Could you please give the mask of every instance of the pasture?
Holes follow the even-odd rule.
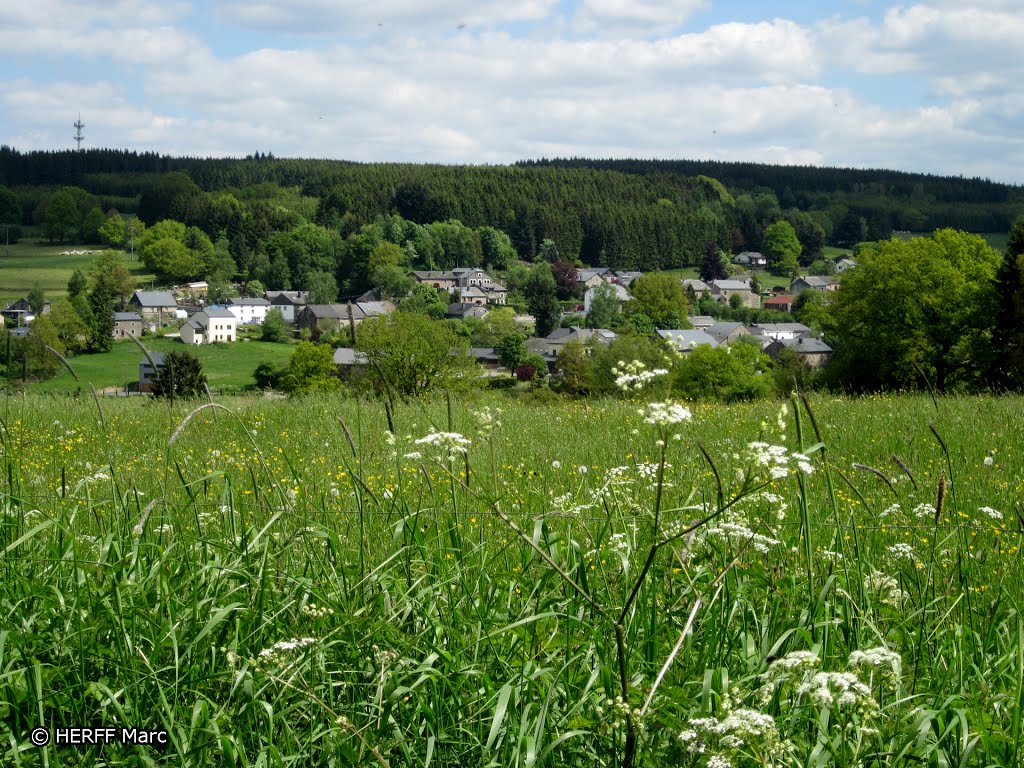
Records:
[[[244,397],[197,409],[149,400],[25,396],[3,400],[0,538],[0,747],[5,765],[460,766],[1014,765],[1018,763],[1024,671],[1020,544],[1024,429],[1020,397],[812,399],[809,404],[691,405],[692,418],[639,401],[533,403],[494,396],[396,406],[389,418],[380,403],[338,398],[280,402]],[[104,725],[166,730],[168,746],[34,747],[27,737],[32,728]]]
[[[41,240],[23,240],[6,248],[0,246],[0,301],[5,306],[11,301],[25,296],[38,284],[43,290],[47,299],[53,301],[66,295],[68,281],[76,269],[86,269],[103,247],[96,245],[54,245]],[[148,288],[153,277],[137,257],[135,261],[128,261],[128,267],[140,287]]]

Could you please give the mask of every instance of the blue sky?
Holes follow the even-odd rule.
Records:
[[[888,168],[1024,182],[1024,45],[1024,3],[1019,0],[922,0],[900,4],[878,0],[779,1],[719,0],[376,0],[196,0],[38,0],[0,5],[0,142],[23,150],[74,147],[72,123],[81,112],[86,147],[114,147],[198,156],[237,156],[270,151],[279,156],[451,163],[496,163],[551,156],[690,158]]]

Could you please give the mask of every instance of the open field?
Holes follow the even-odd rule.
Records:
[[[112,745],[102,748],[104,765],[270,766],[1019,765],[1024,671],[1020,500],[1024,482],[1024,401],[1017,397],[812,399],[810,411],[799,402],[693,406],[693,418],[651,417],[643,402],[598,401],[543,404],[497,397],[395,406],[393,441],[380,403],[337,398],[282,402],[239,398],[199,411],[157,401],[26,396],[0,402],[0,552],[0,749],[3,765],[93,765],[100,747],[37,749],[26,740],[32,728],[91,724],[167,730],[167,751]]]
[[[142,340],[145,347],[151,352],[191,351],[201,361],[210,389],[216,391],[225,388],[240,388],[253,384],[253,372],[260,363],[266,361],[278,366],[286,363],[293,349],[291,344],[274,344],[257,341],[241,341],[229,344],[186,346],[177,338],[148,337]],[[48,393],[70,393],[79,389],[88,392],[90,383],[98,390],[113,387],[123,387],[137,382],[139,366],[144,357],[142,351],[130,341],[116,342],[111,352],[96,354],[84,354],[71,358],[69,362],[78,378],[77,382],[64,368],[55,378],[29,384],[28,391]]]
[[[50,301],[66,296],[68,282],[75,269],[86,269],[102,247],[97,245],[52,245],[42,241],[25,240],[9,246],[9,251],[0,245],[0,299],[4,304],[26,295],[37,283],[43,290]],[[128,267],[140,287],[148,288],[153,276],[141,261],[128,262]],[[61,255],[66,251],[95,251],[96,253],[72,255]]]

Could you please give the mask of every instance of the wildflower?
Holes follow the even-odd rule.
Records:
[[[817,668],[820,663],[820,658],[815,653],[808,651],[794,651],[772,662],[766,671],[759,676],[764,683],[757,696],[763,705],[770,701],[776,690],[797,681],[802,681],[807,673]]]
[[[726,768],[734,765],[729,756],[746,757],[756,756],[760,764],[771,764],[786,748],[780,737],[775,721],[771,716],[756,710],[742,708],[725,712],[718,717],[689,718],[687,729],[680,733],[679,739],[690,754],[700,754],[710,750],[706,765],[710,768]]]
[[[987,506],[979,507],[979,512],[980,512],[986,515],[991,519],[996,520],[1004,520],[1003,514],[999,511],[993,508]]]
[[[646,365],[641,361],[635,360],[629,363],[621,360],[612,370],[612,374],[616,376],[615,384],[620,389],[627,393],[631,390],[638,392],[657,377],[668,375],[669,370],[660,368],[648,370]]]
[[[586,475],[588,471],[588,467],[585,465],[580,465],[577,470],[580,475]]]
[[[866,671],[870,677],[876,672],[880,673],[883,682],[894,687],[899,678],[902,666],[902,659],[899,653],[894,652],[883,646],[862,650],[856,650],[851,653],[848,660],[849,667],[855,672],[862,674]]]
[[[302,614],[313,619],[323,618],[334,614],[334,610],[326,606],[319,606],[314,603],[307,603],[301,607]]]
[[[551,465],[552,469],[557,470],[561,468],[561,464],[559,460],[555,460],[551,462]]]
[[[670,427],[692,419],[692,414],[690,410],[678,404],[657,402],[648,404],[646,411],[641,411],[640,415],[645,416],[645,422],[659,427]]]
[[[994,451],[990,451],[986,456],[983,461],[984,465],[990,467],[994,465]]]
[[[865,578],[865,590],[874,596],[882,603],[897,608],[902,607],[907,595],[900,587],[896,578],[880,572],[876,571]]]
[[[936,511],[935,507],[927,503],[921,503],[916,506],[913,511],[914,516],[920,518],[934,518]]]
[[[261,650],[255,660],[260,666],[269,667],[282,666],[294,656],[296,652],[316,643],[317,639],[310,637],[305,637],[281,641],[268,648]]]
[[[912,561],[915,559],[915,553],[912,547],[906,543],[900,542],[889,547],[888,552],[889,556],[897,560],[904,559]]]
[[[798,470],[807,474],[814,473],[809,457],[800,453],[790,454],[784,446],[771,444],[764,442],[753,442],[748,444],[748,459],[756,466],[766,471],[772,480],[786,478],[790,473],[790,463],[794,461]]]
[[[815,706],[836,710],[856,710],[860,715],[870,717],[878,710],[878,706],[869,689],[855,674],[847,672],[819,672],[796,690],[799,696],[807,695]]]
[[[491,435],[495,427],[501,427],[501,422],[496,418],[501,411],[496,408],[492,411],[491,407],[485,407],[473,414],[478,424],[479,431],[481,436],[486,437]]]
[[[417,451],[404,454],[404,458],[409,460],[416,461],[422,459],[422,453]]]
[[[443,457],[452,458],[459,454],[467,453],[471,440],[458,433],[450,432],[439,432],[432,429],[430,433],[425,436],[414,441],[418,445],[429,445],[439,448]]]

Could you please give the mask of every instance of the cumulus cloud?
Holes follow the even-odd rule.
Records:
[[[0,61],[8,78],[0,95],[0,142],[27,149],[69,145],[69,124],[80,109],[87,124],[87,145],[117,146],[193,155],[237,155],[269,150],[280,156],[342,157],[351,159],[494,163],[541,156],[685,157],[896,168],[1005,178],[1024,158],[1016,127],[1024,116],[1024,101],[1016,87],[1024,68],[1016,40],[1024,38],[1024,13],[1015,3],[983,0],[966,8],[947,0],[895,7],[877,20],[834,17],[809,26],[780,18],[691,29],[702,0],[581,0],[572,13],[556,0],[509,3],[442,0],[428,8],[411,0],[386,0],[374,5],[345,0],[301,0],[289,5],[216,0],[210,12],[232,31],[259,29],[261,47],[225,49],[215,33],[199,31],[209,14],[143,0],[118,0],[101,6],[67,0],[40,0],[41,14],[20,5],[0,10]],[[912,97],[875,99],[871,87],[886,87],[885,76],[896,73],[918,85]],[[54,57],[97,64],[80,78],[62,62],[60,83],[30,63]]]

